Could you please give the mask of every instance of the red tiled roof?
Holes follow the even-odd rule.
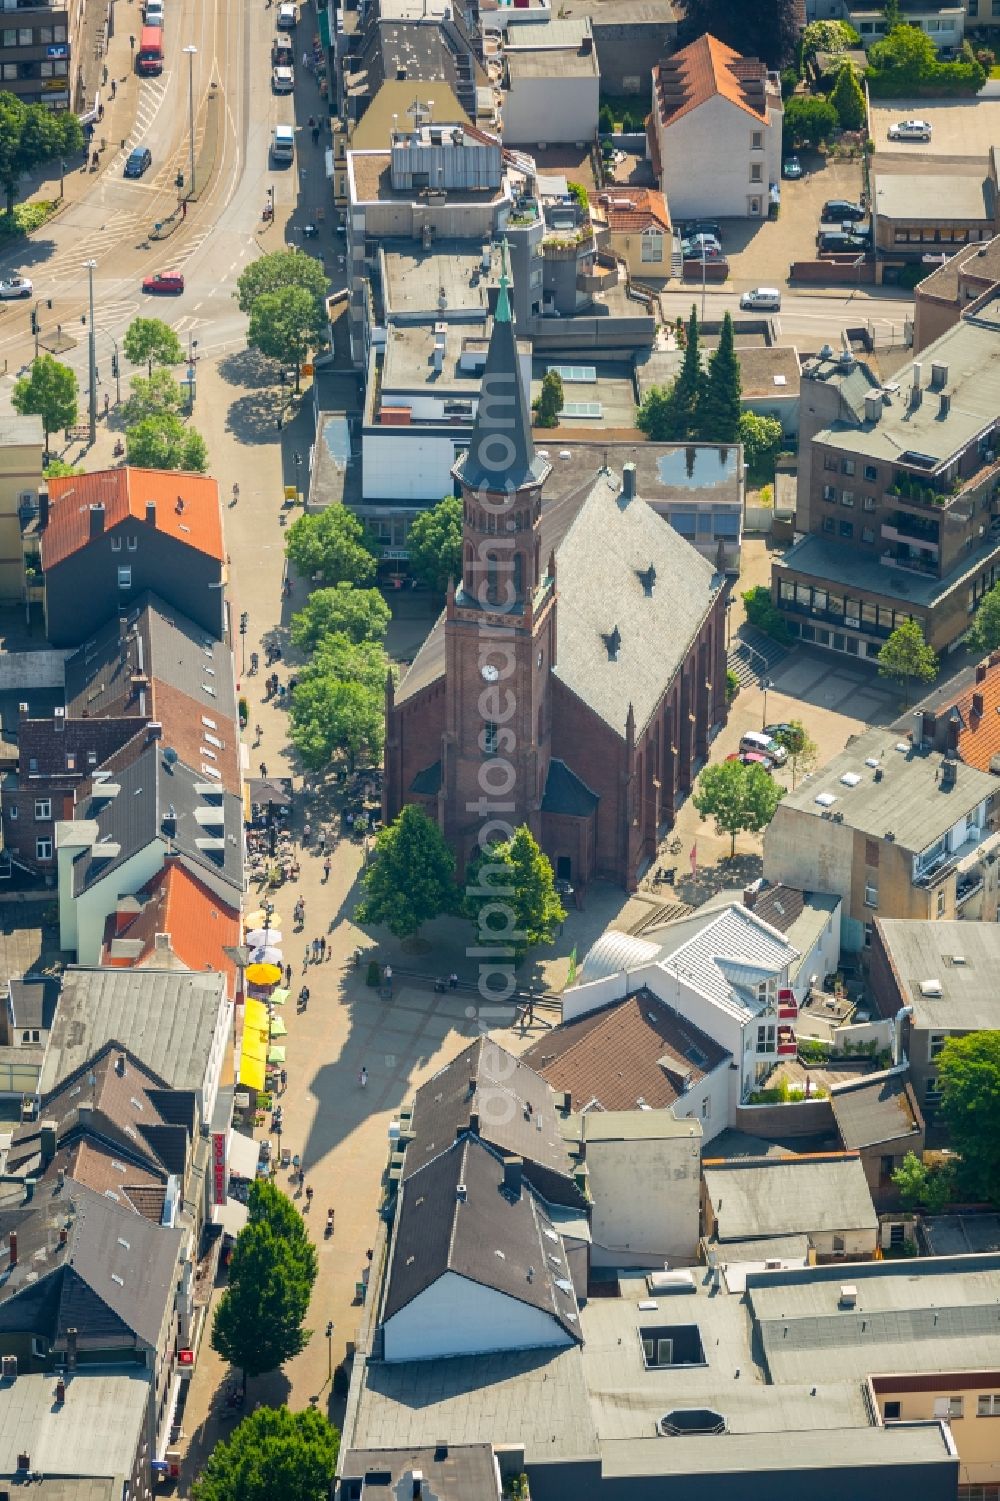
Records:
[[[729,1056],[725,1050],[648,991],[644,990],[552,1030],[521,1055],[522,1061],[537,1071],[554,1090],[571,1092],[573,1109],[578,1111],[594,1099],[606,1110],[639,1108],[639,1099],[652,1108],[669,1108],[684,1092],[685,1077],[697,1083]]]
[[[766,121],[762,88],[766,78],[766,66],[757,59],[746,58],[707,33],[660,63],[654,74],[654,100],[662,123],[669,124],[714,97],[722,97],[754,117]]]
[[[223,950],[240,943],[239,912],[224,903],[177,859],[172,859],[138,891],[137,898],[145,902],[141,911],[131,918],[117,919],[113,912],[107,920],[102,963],[113,967],[163,962],[154,945],[157,934],[168,934],[173,955],[188,969],[220,971],[228,977],[230,994],[234,994],[235,966]],[[114,938],[142,943],[139,954],[127,957],[111,954]]]
[[[130,517],[147,525],[147,503],[156,503],[155,529],[221,562],[225,559],[218,482],[207,476],[126,466],[79,476],[55,478],[48,481],[49,519],[41,537],[42,568],[49,569],[89,544],[91,507],[103,504],[105,512],[104,531],[108,532]]]
[[[599,195],[598,202],[606,217],[609,231],[613,233],[634,231],[640,233],[647,228],[654,227],[666,231],[670,231],[670,219],[665,197],[661,192],[644,187],[615,186]]]
[[[981,681],[975,682],[949,704],[935,704],[934,713],[940,723],[952,708],[957,709],[962,721],[958,741],[958,754],[963,762],[983,772],[990,772],[993,758],[1000,755],[1000,655],[994,653],[987,664]]]

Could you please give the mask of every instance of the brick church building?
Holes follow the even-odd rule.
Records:
[[[544,498],[550,463],[535,449],[505,279],[501,283],[478,411],[469,447],[453,468],[464,502],[463,572],[448,592],[446,606],[398,687],[387,685],[384,816],[391,821],[405,803],[417,803],[438,823],[463,866],[479,842],[505,837],[504,825],[529,825],[559,876],[579,887],[600,876],[633,890],[707,753],[710,730],[726,717],[723,577],[637,494],[635,466],[587,472],[557,501]]]

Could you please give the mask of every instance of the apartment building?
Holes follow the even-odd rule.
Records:
[[[994,290],[1000,282],[1000,236],[986,242],[966,245],[930,272],[915,288],[913,348],[917,355],[955,324],[971,304]]]
[[[994,297],[971,311],[886,384],[852,354],[836,358],[828,348],[802,369],[796,526],[804,535],[772,568],[772,595],[792,635],[812,644],[865,659],[874,659],[893,629],[906,619],[916,619],[934,650],[947,651],[960,641],[980,600],[1000,577],[1000,370],[1000,297]]]
[[[50,5],[43,0],[4,0],[0,9],[0,87],[28,104],[44,104],[56,111],[81,108],[83,100],[83,60],[79,53],[86,0],[58,0]]]
[[[12,415],[0,419],[0,603],[7,606],[24,601],[26,586],[21,538],[22,521],[38,509],[42,478],[44,435],[40,416],[35,415]]]
[[[934,920],[955,918],[963,900],[960,885],[966,865],[996,830],[1000,807],[1000,783],[996,778],[886,729],[873,729],[859,736],[819,772],[808,777],[782,800],[764,838],[764,877],[809,889],[835,893],[842,898],[842,950],[856,953],[869,948],[877,917]]]

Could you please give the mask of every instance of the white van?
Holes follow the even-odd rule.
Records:
[[[149,26],[164,26],[164,9],[163,0],[147,0],[144,10],[144,25]]]
[[[787,758],[787,749],[770,736],[763,732],[749,731],[744,733],[740,740],[739,749],[742,753],[749,752],[766,756],[776,764],[783,764]]]
[[[271,151],[273,160],[277,162],[292,162],[294,158],[294,128],[287,125],[278,125],[274,129]]]
[[[779,311],[781,307],[781,293],[777,288],[759,287],[747,291],[740,298],[740,309],[767,310]]]

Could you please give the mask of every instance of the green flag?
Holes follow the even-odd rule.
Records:
[[[575,945],[570,955],[569,970],[566,984],[569,988],[575,984],[577,973],[577,950]]]

